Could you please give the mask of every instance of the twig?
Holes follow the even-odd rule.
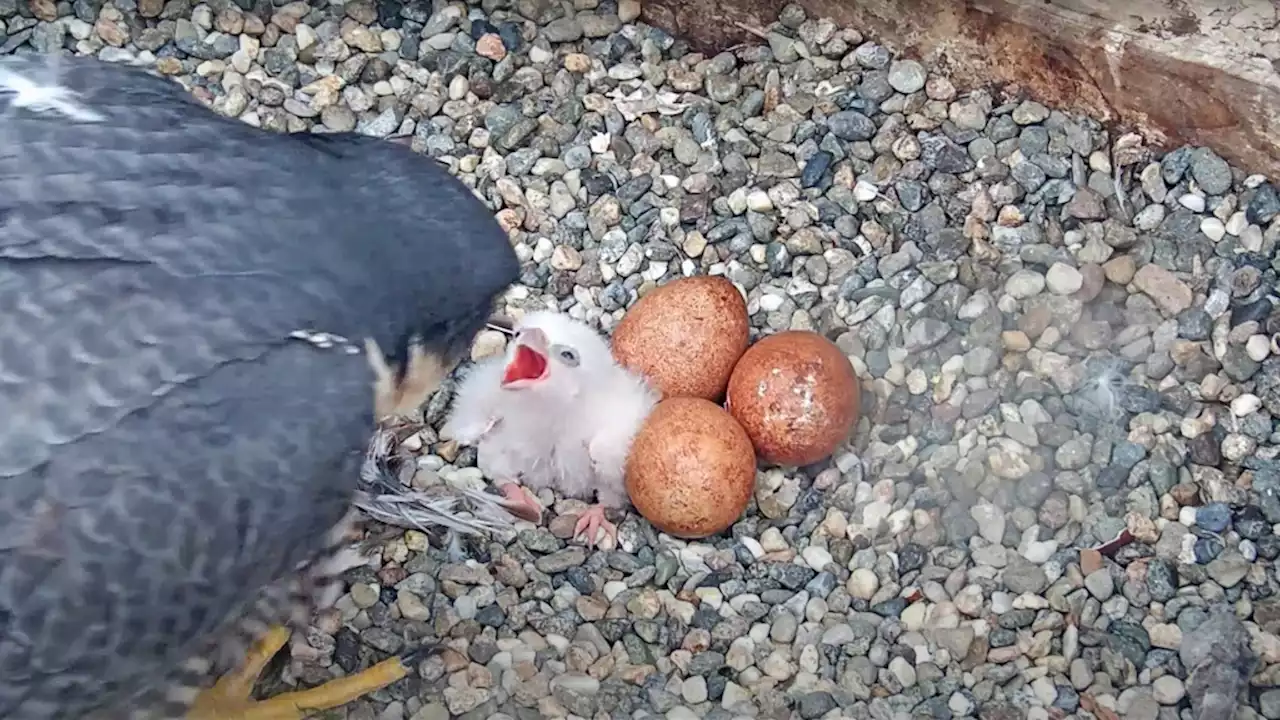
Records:
[[[764,30],[744,24],[744,23],[735,21],[733,25],[738,28],[755,36],[763,40],[768,40],[768,35]]]
[[[1124,216],[1128,217],[1129,213],[1126,205],[1125,194],[1125,189],[1122,184],[1121,179],[1122,168],[1117,163],[1114,167],[1113,182],[1119,208]]]

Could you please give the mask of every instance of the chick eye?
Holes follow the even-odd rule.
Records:
[[[577,353],[574,349],[564,346],[555,346],[553,350],[556,356],[561,362],[570,367],[578,367],[580,359]]]

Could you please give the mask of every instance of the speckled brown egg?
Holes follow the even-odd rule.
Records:
[[[756,462],[750,438],[736,420],[720,406],[705,399],[675,397],[659,402],[633,441],[626,469],[626,486],[633,504],[642,515],[661,531],[677,537],[695,539],[722,532],[736,522],[746,508],[754,489]]]
[[[716,401],[723,397],[730,374],[749,344],[749,320],[744,299],[732,282],[720,276],[696,276],[673,280],[648,292],[626,314],[613,333],[612,344],[614,356],[620,364],[642,375],[665,397],[696,397]]]
[[[860,386],[849,360],[836,345],[819,334],[805,331],[785,331],[763,338],[746,351],[734,369],[727,388],[726,407],[744,428],[761,458],[777,465],[803,466],[825,459],[848,436],[858,419],[860,407]]]

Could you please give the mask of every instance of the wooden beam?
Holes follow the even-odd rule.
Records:
[[[825,17],[862,30],[908,56],[942,64],[957,87],[969,88],[997,83],[1018,84],[1043,103],[1062,109],[1085,111],[1099,120],[1137,128],[1162,147],[1188,143],[1208,146],[1239,167],[1280,178],[1280,72],[1271,62],[1251,56],[1227,36],[1201,33],[1195,0],[897,0],[800,0],[812,17]],[[741,26],[765,27],[776,16],[786,0],[645,0],[645,19],[690,41],[696,49],[710,53],[755,38]]]

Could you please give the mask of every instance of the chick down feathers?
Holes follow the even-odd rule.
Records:
[[[645,381],[615,363],[606,338],[585,324],[559,312],[537,311],[527,314],[516,328],[517,334],[534,329],[544,332],[549,348],[547,377],[535,385],[514,389],[504,386],[503,375],[518,343],[512,343],[505,355],[486,358],[468,369],[458,385],[451,416],[442,430],[442,435],[478,449],[478,468],[494,482],[518,482],[532,488],[552,487],[565,496],[587,500],[594,494],[597,502],[611,508],[626,505],[625,467],[632,440],[660,397]]]

